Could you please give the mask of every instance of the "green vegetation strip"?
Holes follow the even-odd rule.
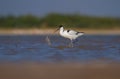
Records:
[[[67,27],[76,28],[91,29],[108,29],[119,28],[120,30],[120,18],[104,17],[98,17],[88,16],[75,14],[71,15],[73,14],[70,15],[64,14],[51,13],[53,14],[48,14],[47,16],[41,17],[31,15],[15,16],[10,15],[8,16],[0,16],[0,28],[6,28],[4,29],[8,28],[6,29],[13,28],[55,28],[56,26],[57,25],[62,24],[66,26]]]

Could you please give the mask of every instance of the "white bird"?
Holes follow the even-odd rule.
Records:
[[[83,32],[79,32],[72,30],[64,30],[63,26],[61,24],[58,29],[55,31],[60,30],[59,33],[61,36],[67,38],[71,40],[70,45],[72,48],[73,46],[73,40],[74,40],[80,36],[81,36],[85,33]]]

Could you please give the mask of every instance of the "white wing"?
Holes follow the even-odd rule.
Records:
[[[73,30],[68,30],[68,34],[73,35],[77,35],[77,33],[80,33]]]
[[[84,32],[79,32],[72,30],[67,30],[68,34],[71,35],[75,35],[80,36],[84,34]]]

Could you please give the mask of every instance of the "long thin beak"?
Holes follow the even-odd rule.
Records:
[[[59,28],[55,30],[54,33],[58,31],[59,29]]]

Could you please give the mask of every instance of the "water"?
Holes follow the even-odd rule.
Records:
[[[72,48],[68,46],[70,41],[70,40],[63,38],[59,36],[50,36],[50,39],[52,43],[52,46],[49,46],[46,41],[46,39],[45,41],[46,35],[21,35],[17,36],[13,35],[14,36],[10,35],[6,36],[2,35],[0,37],[0,62],[10,61],[11,62],[31,61],[34,62],[79,62],[96,61],[107,61],[111,62],[115,61],[119,62],[120,60],[120,36],[118,35],[85,35],[79,38],[78,39],[78,40],[74,42],[74,47]]]

